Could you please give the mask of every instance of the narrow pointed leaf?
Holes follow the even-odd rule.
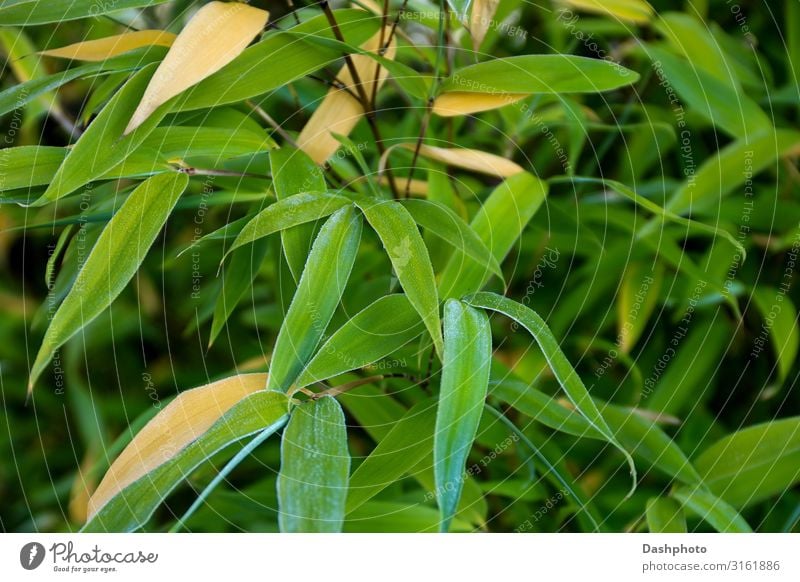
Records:
[[[434,443],[434,464],[437,498],[441,514],[441,531],[447,531],[458,506],[467,458],[475,438],[487,395],[492,349],[489,322],[486,314],[451,298],[445,305],[444,318],[444,347],[442,377],[437,413]]]
[[[424,329],[419,315],[405,295],[396,294],[382,297],[356,314],[337,330],[331,336],[321,347],[296,380],[296,387],[303,387],[373,363],[391,354],[422,333]]]
[[[412,217],[400,203],[395,201],[373,202],[361,199],[358,203],[369,223],[379,236],[390,259],[396,275],[408,299],[420,315],[433,340],[438,353],[442,354],[442,335],[440,323],[438,295],[433,270],[426,246]]]
[[[361,236],[361,220],[352,207],[344,207],[332,215],[322,227],[315,240],[293,299],[279,332],[273,352],[270,367],[269,388],[285,392],[291,387],[316,350],[339,303],[354,263]]]
[[[85,262],[72,288],[51,320],[31,371],[29,390],[46,367],[55,351],[108,307],[133,277],[188,183],[188,177],[182,174],[154,176],[143,183],[133,191],[106,226]]]
[[[470,17],[469,29],[472,36],[473,50],[477,52],[482,44],[488,30],[493,21],[500,0],[474,0]]]
[[[401,202],[406,209],[420,226],[442,238],[458,250],[480,263],[487,265],[495,275],[503,279],[503,274],[497,261],[485,244],[470,226],[464,222],[462,218],[443,204],[427,200],[406,199]]]
[[[277,484],[280,528],[282,532],[341,532],[344,519],[350,468],[350,459],[344,413],[335,398],[325,397],[299,405],[293,411],[290,421],[283,435],[281,451],[281,467]]]
[[[165,58],[159,66],[125,129],[124,133],[128,134],[144,123],[147,118],[163,104],[222,68],[240,54],[263,29],[269,17],[269,13],[242,3],[212,1],[200,8],[176,38]]]
[[[529,331],[539,346],[556,378],[570,401],[581,413],[595,430],[604,436],[608,443],[614,446],[622,453],[629,465],[632,478],[631,494],[636,486],[636,469],[630,453],[618,441],[577,373],[561,350],[558,342],[544,321],[536,312],[521,304],[502,296],[492,293],[480,292],[466,299],[467,304],[499,312],[513,319]]]
[[[40,24],[55,23],[90,17],[96,17],[113,12],[133,8],[143,8],[164,3],[168,0],[115,0],[111,2],[98,2],[98,0],[9,0],[0,7],[0,21],[5,25],[31,26]]]
[[[283,394],[265,391],[266,374],[245,374],[231,377],[181,393],[142,428],[112,464],[89,502],[89,520],[83,531],[132,531],[144,525],[157,506],[193,470],[212,455],[238,440],[266,429],[277,430],[288,418],[288,398]]]
[[[150,46],[159,46],[170,47],[176,38],[174,34],[161,30],[139,30],[94,40],[84,41],[59,48],[42,51],[38,54],[46,56],[76,60],[93,61],[101,61],[138,48]]]
[[[602,14],[619,20],[628,21],[639,24],[644,24],[650,21],[654,13],[652,6],[645,0],[565,0],[566,4],[573,8],[599,14]]]
[[[705,521],[719,533],[752,533],[752,529],[746,521],[731,505],[707,491],[700,488],[681,487],[672,492],[671,496],[682,504],[687,509]]]
[[[659,497],[648,500],[646,508],[646,517],[649,531],[652,533],[687,533],[686,519],[681,504],[670,498],[664,497]]]

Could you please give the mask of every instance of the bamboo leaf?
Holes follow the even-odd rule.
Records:
[[[296,387],[303,387],[373,363],[394,352],[422,333],[423,329],[419,315],[405,295],[397,294],[382,297],[366,307],[350,319],[330,336],[303,370],[296,382]]]
[[[362,210],[366,219],[379,236],[390,259],[396,275],[408,299],[420,315],[433,340],[438,353],[442,353],[442,334],[440,326],[439,305],[434,274],[426,246],[412,217],[402,205],[395,200],[375,202],[360,199],[357,203]]]
[[[387,487],[407,474],[430,455],[433,445],[436,417],[436,408],[433,399],[427,399],[415,405],[393,424],[390,431],[380,440],[364,461],[351,475],[347,500],[347,514],[352,513]]]
[[[463,221],[458,215],[443,204],[427,200],[406,199],[401,202],[417,223],[422,227],[442,238],[462,253],[487,266],[492,272],[503,280],[503,274],[497,261],[481,239],[470,226]]]
[[[462,148],[444,148],[422,144],[419,148],[419,155],[449,165],[501,178],[509,177],[524,172],[523,168],[514,162],[506,158],[478,150]],[[415,150],[415,144],[408,143],[393,147],[401,147],[408,150]]]
[[[472,38],[473,50],[478,52],[482,44],[490,25],[491,25],[498,7],[500,0],[474,0],[470,17],[470,22],[469,27]]]
[[[622,453],[629,465],[632,479],[631,494],[636,489],[636,469],[630,453],[620,444],[593,400],[580,377],[569,362],[561,350],[558,341],[552,334],[544,321],[536,312],[521,304],[493,293],[481,292],[466,298],[465,301],[470,305],[499,312],[515,320],[533,336],[543,353],[553,373],[570,401],[591,425],[596,430],[612,445]]]
[[[263,40],[246,49],[236,58],[220,70],[201,81],[178,97],[173,107],[175,111],[197,110],[241,101],[269,93],[336,61],[342,57],[341,50],[314,45],[300,40],[300,35],[317,35],[331,38],[333,34],[325,15],[320,14],[292,28],[288,32],[272,31],[266,33]],[[352,45],[358,45],[369,39],[378,30],[380,18],[366,15],[364,11],[359,9],[334,10],[342,34]]]
[[[49,0],[44,2],[36,0],[9,0],[0,7],[0,21],[5,25],[30,26],[42,24],[55,23],[90,17],[96,17],[106,14],[131,8],[142,8],[164,4],[168,0],[116,0],[112,2],[99,2],[95,0]]]
[[[800,481],[800,417],[793,417],[752,426],[729,435],[711,445],[698,456],[695,463],[706,484],[710,490],[735,507],[743,509],[770,497],[787,491]]]
[[[157,69],[124,131],[125,136],[141,125],[163,104],[222,68],[238,56],[263,29],[267,22],[270,13],[242,3],[213,1],[201,6],[174,41],[166,56]]]
[[[548,191],[548,185],[527,172],[508,178],[491,193],[469,224],[489,249],[499,264],[503,261],[545,199]],[[463,254],[455,253],[450,259],[441,275],[439,286],[440,294],[443,298],[460,297],[480,290],[492,275],[485,264],[477,262]]]
[[[266,374],[244,374],[231,377],[183,392],[165,407],[141,429],[112,464],[89,501],[89,520],[83,530],[87,532],[114,531],[132,531],[144,525],[160,503],[194,469],[217,452],[245,437],[267,429],[275,431],[285,423],[288,417],[288,400],[285,395],[263,390],[267,380]]]
[[[75,60],[94,61],[101,61],[138,48],[152,46],[159,46],[170,47],[176,38],[174,34],[161,30],[139,30],[98,39],[80,42],[56,49],[52,49],[39,52],[40,55]]]
[[[286,146],[270,151],[270,164],[273,181],[273,185],[278,201],[300,193],[309,192],[325,191],[327,187],[325,179],[320,169],[303,151]],[[314,229],[314,224],[308,224],[304,226],[299,225],[281,231],[281,238],[284,254],[295,281],[299,281],[313,239]]]
[[[650,21],[654,13],[652,6],[644,0],[563,0],[567,5],[573,8],[589,12],[601,14],[625,21],[632,22],[638,24],[645,24]]]
[[[181,174],[155,176],[144,182],[134,190],[106,226],[85,262],[72,288],[54,315],[47,330],[30,374],[29,391],[52,358],[54,352],[70,338],[77,333],[108,307],[133,277],[178,200],[188,184],[188,177]]]
[[[71,150],[53,178],[44,194],[34,202],[32,206],[41,206],[66,196],[95,179],[101,177],[119,164],[136,149],[153,130],[167,112],[166,108],[159,109],[146,123],[130,134],[123,136],[123,129],[139,97],[142,93],[152,74],[156,65],[151,64],[139,71],[119,90],[80,138]]]
[[[444,347],[441,385],[437,413],[434,443],[434,467],[437,498],[441,515],[441,531],[447,532],[458,505],[462,487],[466,461],[476,435],[487,393],[492,349],[489,322],[486,314],[451,298],[445,305],[444,318]]]
[[[666,497],[657,497],[648,500],[646,510],[646,517],[649,531],[652,533],[687,533],[687,528],[686,521],[682,506],[674,500]]]
[[[343,523],[348,489],[350,463],[344,414],[338,402],[329,396],[324,397],[296,406],[283,436],[281,451],[281,466],[277,486],[279,506],[279,524],[282,532],[341,532]]]
[[[752,529],[744,519],[731,505],[715,496],[711,493],[700,488],[681,487],[673,491],[670,495],[680,502],[684,507],[704,520],[718,532],[723,533],[752,533]]]
[[[344,207],[332,215],[322,227],[315,240],[293,299],[279,332],[273,351],[270,368],[269,388],[285,392],[291,387],[316,350],[339,302],[351,272],[361,237],[361,220],[352,207]]]
[[[795,363],[800,345],[800,331],[797,326],[797,310],[789,297],[781,290],[759,284],[752,291],[751,296],[763,319],[762,330],[768,329],[777,365],[777,381],[775,389],[779,388],[786,380]],[[760,337],[757,341],[756,345],[763,348],[763,340],[767,338]],[[775,390],[770,390],[766,395],[773,395]]]
[[[344,207],[352,205],[352,200],[330,192],[312,192],[297,194],[280,200],[272,204],[252,218],[243,228],[227,251],[226,255],[247,244],[280,231],[331,215]]]
[[[365,55],[352,55],[350,58],[357,75],[357,84],[348,66],[344,66],[337,74],[337,78],[345,88],[331,88],[297,137],[297,144],[308,156],[318,164],[324,163],[341,146],[334,134],[349,135],[365,112],[363,104],[351,94],[371,96],[374,90],[378,90],[386,78],[387,70],[381,66],[376,78],[376,65],[373,59]],[[362,46],[365,51],[378,52],[380,42],[384,35],[377,33]],[[389,59],[393,58],[396,44],[392,43],[384,56]]]

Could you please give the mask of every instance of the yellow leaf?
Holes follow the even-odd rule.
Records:
[[[525,98],[529,94],[496,94],[464,92],[457,91],[440,94],[435,100],[432,111],[437,115],[444,117],[449,117],[461,115],[466,115],[498,108],[517,102]]]
[[[112,36],[100,39],[84,41],[66,46],[61,48],[42,51],[38,53],[45,56],[88,61],[103,61],[114,56],[142,47],[155,45],[169,47],[173,44],[176,36],[170,32],[159,30],[141,30]]]
[[[481,173],[503,178],[519,173],[524,172],[523,168],[514,162],[505,158],[478,150],[461,148],[443,148],[432,146],[422,145],[419,151],[420,155],[446,164]],[[416,144],[400,144],[403,148],[413,151]]]
[[[332,133],[348,136],[365,112],[360,102],[344,89],[331,88],[320,105],[315,111],[298,136],[296,144],[318,164],[324,163],[341,145]],[[373,93],[377,63],[367,55],[351,55],[352,62],[356,70],[365,94],[369,98]],[[337,75],[337,79],[358,96],[358,90],[346,64]],[[367,51],[376,52],[380,47],[381,34],[378,32],[360,47]],[[379,89],[382,85],[388,72],[381,66],[377,81]],[[394,40],[383,56],[389,59],[393,58],[395,51]],[[382,37],[387,38],[388,31]]]
[[[165,58],[155,72],[124,133],[128,134],[141,124],[162,104],[219,70],[241,53],[266,25],[270,13],[241,3],[212,1],[200,8],[176,38]]]
[[[602,14],[623,20],[639,24],[647,23],[651,20],[654,13],[652,6],[644,0],[563,0],[563,3],[573,8],[590,12]]]
[[[472,37],[473,45],[473,49],[477,52],[482,44],[499,4],[499,0],[474,0],[471,13],[469,29]]]
[[[236,375],[207,385],[182,392],[142,428],[113,463],[90,499],[88,506],[88,520],[111,499],[126,487],[171,459],[192,442],[203,434],[221,417],[238,402],[250,394],[265,389],[268,377],[265,373]]]

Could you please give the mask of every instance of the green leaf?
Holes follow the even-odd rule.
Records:
[[[471,227],[489,249],[497,262],[501,263],[508,253],[546,197],[548,188],[546,183],[527,173],[521,173],[508,178],[494,190],[482,205],[470,223]],[[484,263],[480,263],[463,254],[456,252],[450,259],[441,275],[439,290],[442,298],[457,298],[469,293],[479,291],[491,276],[490,268]]]
[[[768,330],[777,363],[778,372],[777,384],[776,388],[781,386],[786,380],[795,363],[800,345],[800,333],[797,326],[797,310],[784,289],[777,289],[770,287],[759,285],[752,290],[752,299],[759,310],[764,320],[760,331],[761,335],[757,338],[754,350],[758,347],[763,348],[766,339],[763,335],[764,331]],[[768,394],[775,394],[771,390]]]
[[[423,331],[421,318],[405,295],[395,294],[382,297],[371,304],[355,315],[331,335],[318,351],[299,376],[296,382],[296,387],[303,387],[373,363],[391,354],[416,337]]]
[[[48,92],[56,89],[73,80],[90,76],[121,71],[128,71],[138,69],[162,59],[168,50],[164,47],[149,47],[144,49],[140,49],[102,61],[70,68],[62,72],[47,76],[36,78],[26,82],[14,85],[0,93],[0,116],[4,115],[27,104],[31,101]]]
[[[404,416],[392,424],[391,429],[378,443],[363,462],[351,475],[347,501],[347,514],[351,513],[390,485],[409,473],[420,463],[430,455],[433,445],[436,416],[435,402],[430,398],[418,403],[406,412]]]
[[[528,330],[534,338],[545,356],[556,378],[570,401],[596,431],[605,437],[606,441],[621,451],[629,465],[632,481],[631,494],[636,488],[636,469],[630,453],[620,444],[593,400],[581,379],[561,350],[558,341],[552,334],[544,321],[536,312],[517,302],[493,293],[481,292],[464,299],[467,303],[475,307],[479,307],[499,312],[513,319]]]
[[[76,143],[53,178],[45,193],[32,206],[41,206],[66,196],[95,179],[100,177],[119,164],[136,149],[155,128],[167,112],[167,106],[162,107],[137,129],[126,136],[122,135],[130,117],[156,68],[156,64],[151,64],[139,71],[119,90]]]
[[[333,32],[325,15],[320,14],[290,29],[292,34],[278,31],[267,33],[261,41],[248,48],[222,69],[190,88],[174,103],[173,110],[180,111],[202,109],[230,103],[235,103],[269,93],[287,84],[304,77],[340,59],[342,55],[341,50],[311,45],[300,40],[293,34],[302,33],[333,37]],[[334,11],[342,35],[353,45],[360,45],[376,32],[380,24],[380,17],[368,15],[362,10],[344,9]]]
[[[0,192],[10,190],[48,184],[65,158],[68,150],[66,148],[47,146],[21,146],[1,150],[4,170],[2,180],[0,180]]]
[[[723,533],[752,533],[752,529],[744,519],[732,506],[705,490],[698,488],[681,487],[672,492],[671,496],[680,502],[684,507],[704,520],[718,532]]]
[[[327,189],[325,178],[320,167],[315,164],[303,151],[287,146],[270,151],[270,164],[273,181],[273,186],[278,200],[286,199],[296,194],[308,192],[321,192]],[[314,229],[314,224],[308,224],[292,227],[281,232],[281,238],[284,254],[295,281],[299,281],[313,239]]]
[[[269,388],[285,392],[290,388],[317,348],[339,302],[352,270],[361,237],[361,220],[351,206],[340,209],[325,222],[315,240],[293,299],[279,332],[273,351],[270,368]]]
[[[296,406],[283,435],[281,450],[281,467],[277,484],[279,507],[279,524],[282,532],[338,532],[342,530],[348,489],[350,463],[344,414],[338,402],[328,396]]]
[[[252,289],[252,285],[258,273],[267,251],[267,239],[262,239],[255,242],[249,247],[237,249],[230,262],[222,267],[222,286],[216,302],[209,339],[209,347],[212,345],[238,303],[245,295],[248,289]]]
[[[639,78],[638,74],[615,63],[600,59],[569,55],[557,55],[528,55],[499,58],[464,67],[442,82],[441,92],[458,92],[487,93],[496,95],[511,94],[539,94],[592,93],[612,90],[635,83]]]
[[[226,256],[242,246],[283,230],[328,216],[344,207],[352,205],[352,200],[330,192],[311,192],[307,193],[296,194],[273,203],[254,217],[243,227],[234,241],[227,251]]]
[[[687,528],[686,521],[682,506],[673,499],[662,497],[648,499],[646,510],[646,517],[649,531],[652,533],[687,533]]]
[[[695,464],[709,489],[730,504],[743,509],[775,495],[783,494],[800,481],[800,417],[792,417],[749,427],[729,435],[713,444],[696,457]]]
[[[503,275],[498,262],[476,232],[453,211],[441,203],[420,199],[407,199],[400,202],[420,226],[439,236],[461,252],[482,264],[486,264],[492,272],[503,280]]]
[[[165,462],[130,484],[104,504],[83,528],[82,532],[122,532],[133,531],[143,526],[161,503],[193,470],[221,450],[248,436],[265,431],[270,435],[280,429],[287,422],[288,398],[283,394],[262,390],[254,392],[240,400],[199,436]]]
[[[106,226],[85,262],[72,288],[51,320],[31,371],[29,391],[58,348],[105,310],[122,291],[135,274],[179,198],[188,185],[188,177],[182,174],[157,175],[144,182],[134,190]]]
[[[5,0],[0,6],[0,21],[4,25],[30,26],[42,24],[55,23],[84,18],[93,18],[113,12],[134,8],[144,8],[165,3],[168,0],[116,0],[109,2],[94,0],[49,0],[45,1],[31,0]]]
[[[437,412],[434,442],[434,467],[437,498],[441,515],[441,531],[447,531],[458,506],[463,484],[466,460],[476,436],[487,393],[492,352],[491,335],[488,318],[483,312],[474,309],[452,298],[445,303],[444,318],[444,349],[441,385]]]
[[[408,299],[420,315],[433,340],[437,353],[442,354],[442,337],[438,297],[434,275],[427,249],[414,220],[407,210],[398,201],[375,201],[360,199],[356,202],[362,210],[367,220],[380,238],[393,266],[396,275]]]
[[[696,112],[733,137],[745,137],[772,130],[772,125],[770,119],[754,100],[741,92],[737,92],[727,84],[704,70],[693,66],[691,62],[675,56],[663,49],[649,45],[645,48],[654,61],[653,65],[660,80],[672,87],[677,94]]]

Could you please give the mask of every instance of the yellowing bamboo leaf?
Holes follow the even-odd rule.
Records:
[[[437,116],[448,117],[471,114],[503,107],[515,103],[528,96],[528,94],[499,94],[464,92],[455,91],[441,94],[435,99],[432,110]]]
[[[151,46],[161,46],[170,47],[176,38],[174,34],[167,31],[157,30],[140,30],[93,40],[89,40],[68,45],[60,48],[42,51],[38,54],[46,56],[76,60],[93,61],[103,61],[108,58],[142,47]]]
[[[332,88],[301,131],[297,139],[298,146],[318,164],[322,164],[342,145],[332,134],[349,135],[364,113],[363,105],[345,89]],[[376,68],[375,60],[366,55],[351,55],[351,59],[360,81],[364,93],[368,98],[373,94]],[[337,79],[357,96],[359,91],[346,64],[337,75]],[[386,38],[387,34],[377,33],[360,47],[367,51],[376,52],[380,47],[381,37]],[[381,66],[377,81],[379,90],[387,75],[387,70]],[[394,40],[383,56],[388,59],[393,59],[395,52]]]
[[[420,145],[419,154],[427,158],[449,165],[485,174],[503,178],[524,172],[523,168],[511,160],[492,154],[478,150],[462,148],[443,148],[434,146]],[[416,144],[406,143],[399,146],[413,151]]]
[[[486,35],[488,29],[497,9],[500,0],[473,0],[472,12],[471,13],[469,29],[471,33],[473,44],[473,50],[478,51]]]
[[[129,133],[144,122],[160,105],[219,70],[239,55],[264,27],[269,17],[268,12],[237,2],[228,3],[213,1],[201,7],[178,35],[166,56],[154,74],[124,133]]]
[[[653,15],[654,11],[651,5],[644,0],[563,0],[563,3],[573,8],[590,12],[602,14],[623,20],[639,24],[649,22]]]
[[[192,442],[203,434],[221,417],[236,404],[250,394],[266,388],[267,373],[237,375],[203,386],[182,392],[146,425],[128,445],[110,467],[89,501],[88,514],[89,519],[110,500],[126,487],[173,458]]]

